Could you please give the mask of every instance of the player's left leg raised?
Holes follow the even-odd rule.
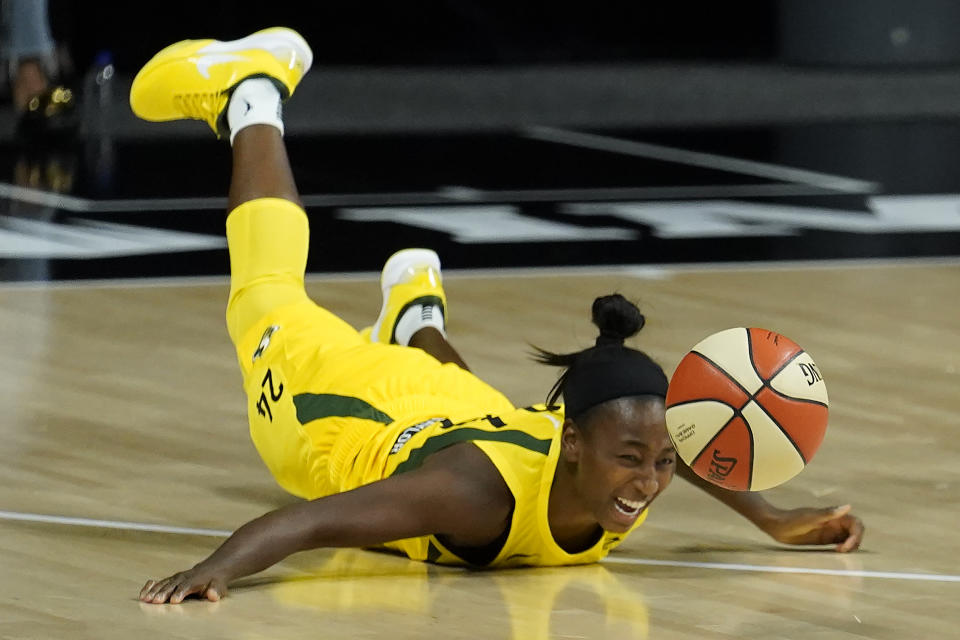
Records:
[[[225,115],[227,103],[234,88],[245,79],[259,77],[266,78],[276,85],[283,100],[289,98],[312,63],[312,52],[305,40],[295,31],[281,26],[257,32],[241,39],[232,41],[202,40],[185,40],[169,46],[157,53],[138,73],[131,88],[130,101],[132,110],[140,118],[152,121],[191,119],[203,120],[220,136],[228,135],[229,130]]]

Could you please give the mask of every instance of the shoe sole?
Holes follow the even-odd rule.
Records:
[[[437,253],[428,249],[404,249],[392,255],[385,264],[381,276],[381,288],[385,298],[391,287],[401,283],[401,277],[408,268],[414,265],[431,267],[440,275],[440,261]]]
[[[440,260],[436,252],[428,249],[404,249],[392,255],[386,262],[382,271],[380,281],[383,301],[381,311],[371,329],[370,338],[371,343],[379,343],[377,335],[381,330],[387,308],[387,302],[389,295],[389,290],[394,286],[402,283],[402,278],[409,266],[426,266],[432,268],[440,276]]]

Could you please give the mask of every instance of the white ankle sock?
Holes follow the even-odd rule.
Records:
[[[264,124],[276,127],[282,135],[284,131],[280,93],[271,80],[264,78],[252,78],[243,81],[234,89],[227,110],[227,120],[230,131],[230,140],[232,144],[238,132],[245,127],[257,124]]]
[[[398,344],[406,346],[416,332],[425,327],[433,327],[437,329],[446,337],[444,326],[444,318],[439,305],[418,305],[412,306],[403,313],[397,323],[395,333],[395,338]]]

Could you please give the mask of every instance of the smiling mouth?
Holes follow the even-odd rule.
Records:
[[[632,518],[637,516],[648,504],[649,500],[638,501],[630,500],[620,497],[616,497],[614,503],[617,510],[624,515]]]

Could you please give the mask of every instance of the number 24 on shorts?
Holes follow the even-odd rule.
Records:
[[[283,396],[284,387],[282,382],[277,386],[274,385],[272,370],[268,369],[261,383],[262,392],[256,405],[259,416],[266,417],[272,422],[273,418],[270,402],[276,403]]]

